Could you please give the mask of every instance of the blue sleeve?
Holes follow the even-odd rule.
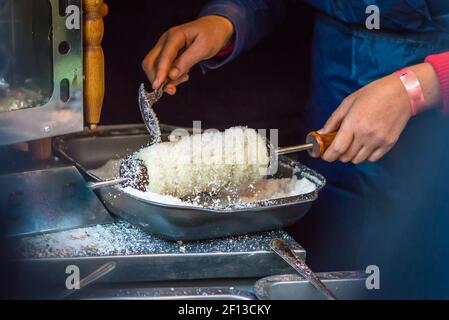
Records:
[[[235,48],[231,55],[225,59],[218,59],[214,58],[204,62],[200,66],[204,69],[215,69],[232,60],[243,52],[251,48],[263,38],[272,32],[275,27],[281,23],[285,15],[284,0],[213,0],[206,5],[201,12],[199,16],[216,15],[226,17],[233,23],[235,32]]]

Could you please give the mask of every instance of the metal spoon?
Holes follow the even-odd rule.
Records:
[[[276,253],[302,276],[307,280],[318,290],[325,295],[328,300],[337,300],[337,298],[331,290],[325,286],[322,282],[306,264],[288,245],[284,240],[280,239],[275,239],[270,242],[270,246],[272,250]]]
[[[161,131],[158,118],[152,107],[162,96],[166,82],[159,88],[150,93],[145,90],[144,84],[141,84],[139,89],[138,98],[139,106],[144,123],[148,132],[149,132],[152,139],[150,145],[161,142]]]

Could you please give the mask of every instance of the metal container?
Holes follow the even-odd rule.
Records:
[[[0,145],[4,145],[50,137],[83,130],[83,79],[82,44],[80,0],[61,1],[57,0],[0,0]]]
[[[68,266],[78,266],[82,279],[107,263],[115,265],[115,269],[94,282],[93,286],[81,290],[81,295],[102,298],[118,288],[124,289],[141,288],[136,293],[145,291],[146,297],[156,294],[160,296],[173,295],[179,291],[175,288],[225,287],[250,291],[257,279],[278,274],[291,273],[292,269],[269,248],[270,240],[281,238],[288,242],[299,256],[305,259],[306,251],[283,231],[272,231],[259,234],[185,243],[179,243],[160,239],[122,221],[116,223],[86,228],[12,239],[16,242],[11,244],[17,254],[15,270],[21,275],[22,290],[42,298],[42,290],[48,291],[49,297],[57,296],[66,291],[65,283],[67,276],[66,270]],[[159,291],[153,293],[153,288],[174,288],[163,294]],[[127,290],[119,290],[115,296],[132,294]],[[108,292],[97,291],[96,285]]]
[[[148,201],[123,192],[119,187],[109,187],[98,190],[98,194],[107,208],[113,213],[148,232],[169,240],[178,240],[189,241],[222,237],[278,229],[295,223],[303,217],[317,198],[320,190],[325,184],[325,178],[310,169],[288,158],[281,157],[277,177],[290,178],[295,174],[300,177],[306,177],[316,184],[316,191],[298,196],[263,202],[253,207],[229,210],[220,210],[207,208],[187,207],[161,204]],[[61,155],[68,159],[78,167],[88,178],[98,182],[101,178],[93,174],[92,170],[102,166],[111,159],[120,159],[139,149],[147,144],[149,138],[143,126],[101,128],[95,132],[74,135],[58,138],[55,142],[55,147]],[[108,179],[118,175],[118,167],[117,172],[109,174]],[[163,136],[167,138],[168,132],[164,128]]]
[[[185,288],[103,288],[91,290],[87,290],[71,297],[72,299],[91,300],[187,300],[191,301],[194,300],[206,301],[211,300],[226,300],[230,301],[237,300],[246,301],[257,300],[257,298],[249,291],[226,287],[215,287],[211,288],[203,287],[194,288],[189,287]]]
[[[259,299],[264,300],[326,300],[325,296],[315,288],[309,282],[299,275],[283,275],[273,276],[259,280],[255,285],[254,292]],[[367,275],[365,273],[356,271],[350,271],[348,272],[332,272],[317,274],[321,281],[335,293],[338,299],[345,300],[377,299],[381,296],[377,290],[368,290],[366,286]]]

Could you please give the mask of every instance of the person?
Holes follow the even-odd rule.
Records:
[[[312,90],[307,109],[307,119],[303,119],[311,131],[320,128],[321,133],[337,132],[336,138],[321,159],[300,158],[305,164],[317,170],[327,178],[328,184],[305,219],[291,230],[307,251],[309,264],[318,271],[352,269],[363,269],[370,264],[380,267],[385,297],[416,298],[449,297],[449,248],[448,244],[449,210],[449,141],[446,137],[449,127],[447,116],[449,112],[449,6],[447,0],[379,0],[369,1],[369,5],[376,5],[380,14],[380,30],[366,28],[368,1],[325,1],[304,0],[317,10],[312,53],[313,66]],[[276,0],[213,0],[206,5],[197,20],[172,28],[165,32],[141,64],[153,87],[158,88],[167,80],[165,92],[176,95],[177,87],[189,79],[189,70],[199,62],[203,70],[219,68],[251,48],[279,25],[285,16],[285,2]]]

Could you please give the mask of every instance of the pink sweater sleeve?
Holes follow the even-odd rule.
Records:
[[[449,52],[433,55],[428,56],[425,61],[433,66],[436,72],[439,79],[441,92],[442,94],[443,104],[442,113],[449,116]]]

